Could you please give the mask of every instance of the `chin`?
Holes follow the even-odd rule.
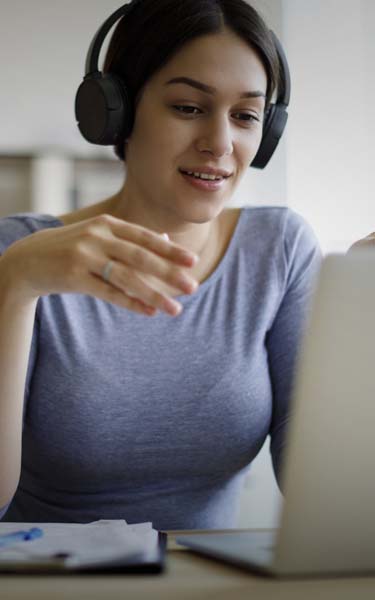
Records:
[[[222,212],[225,207],[224,202],[210,202],[206,201],[197,203],[193,202],[189,204],[187,200],[184,200],[183,207],[180,202],[178,212],[184,220],[192,223],[201,224],[209,222],[215,219]]]

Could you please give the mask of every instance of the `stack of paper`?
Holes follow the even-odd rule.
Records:
[[[17,541],[4,548],[0,548],[0,570],[6,570],[10,566],[15,567],[19,565],[49,565],[55,567],[60,566],[65,569],[71,567],[80,567],[100,565],[118,560],[124,561],[141,556],[143,560],[149,556],[155,555],[155,551],[158,545],[158,532],[152,528],[152,523],[127,524],[125,520],[100,520],[89,524],[43,523],[0,523],[0,536],[16,531],[37,527],[43,529],[43,536],[38,539],[26,541]]]

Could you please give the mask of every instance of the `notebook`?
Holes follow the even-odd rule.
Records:
[[[177,536],[176,541],[194,551],[238,566],[250,571],[279,576],[306,576],[365,574],[375,572],[375,480],[374,476],[375,448],[375,252],[363,251],[350,255],[330,255],[324,259],[300,350],[294,385],[282,476],[284,497],[279,528],[268,532],[253,531],[224,533],[215,532]]]
[[[0,569],[0,573],[74,573],[81,572],[120,573],[161,573],[164,568],[166,549],[166,534],[153,529],[152,523],[127,524],[125,520],[101,520],[87,524],[55,523],[0,523]],[[12,540],[9,535],[29,531],[34,528],[41,532],[40,537],[26,541]],[[5,547],[1,546],[1,540],[5,540]]]

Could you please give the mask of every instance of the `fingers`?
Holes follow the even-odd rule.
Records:
[[[145,248],[124,240],[120,243],[116,240],[109,240],[104,242],[104,247],[106,255],[111,257],[124,266],[123,277],[131,277],[129,267],[132,272],[139,271],[157,277],[174,288],[180,289],[182,293],[189,294],[193,293],[198,288],[198,283],[185,269],[167,261]]]
[[[137,246],[140,246],[173,262],[189,266],[194,266],[199,258],[192,252],[176,244],[163,236],[168,234],[159,234],[151,230],[116,218],[109,215],[101,215],[104,219],[102,221],[108,224],[113,234],[118,238],[125,241],[130,242]]]
[[[163,311],[173,316],[177,316],[181,312],[182,308],[181,304],[166,296],[158,292],[149,285],[130,268],[120,263],[114,262],[111,270],[110,283],[124,293],[130,298],[137,299],[146,305]]]
[[[92,263],[88,280],[89,288],[87,292],[87,278],[81,280],[82,293],[88,293],[137,312],[154,315],[158,309],[172,316],[176,316],[181,312],[182,308],[181,304],[156,291],[146,282],[131,268],[114,260],[111,268],[109,280],[105,282],[102,278],[103,264],[108,259],[104,254],[101,260],[96,257],[90,258]]]
[[[156,313],[156,309],[152,307],[148,306],[137,299],[130,298],[125,293],[109,283],[105,283],[101,278],[93,274],[85,283],[85,293],[105,301],[130,310],[143,315],[154,316]]]
[[[193,253],[170,241],[167,234],[156,233],[151,230],[129,223],[108,215],[101,215],[85,222],[85,237],[79,249],[84,259],[76,262],[82,264],[88,257],[90,261],[90,278],[89,289],[82,292],[91,294],[139,313],[152,315],[161,310],[172,316],[177,316],[182,310],[182,305],[170,298],[171,291],[191,294],[198,288],[198,282],[193,279],[188,271],[199,259]],[[103,278],[103,267],[112,261],[112,266],[108,280]],[[158,292],[160,285],[159,279],[164,284]],[[87,284],[81,280],[82,286]],[[143,274],[149,275],[144,279]]]
[[[348,252],[350,252],[363,249],[370,249],[375,248],[375,231],[364,238],[360,239],[350,246]]]

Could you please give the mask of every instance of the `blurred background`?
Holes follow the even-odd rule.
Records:
[[[375,205],[373,199],[375,178],[373,142],[375,138],[375,120],[373,115],[375,42],[375,1],[367,0],[256,0],[252,2],[281,40],[287,55],[292,77],[292,93],[287,130],[274,157],[263,172],[251,168],[230,205],[239,206],[250,204],[288,205],[308,219],[318,236],[324,253],[346,251],[353,242],[375,230]],[[19,212],[32,211],[56,215],[86,206],[119,191],[125,171],[110,149],[88,145],[80,136],[74,120],[74,96],[83,75],[85,57],[93,34],[109,14],[121,5],[121,0],[32,0],[0,0],[0,53],[2,57],[0,107],[0,217]],[[269,527],[276,523],[281,501],[271,470],[267,441],[250,471],[242,497],[239,527]]]

